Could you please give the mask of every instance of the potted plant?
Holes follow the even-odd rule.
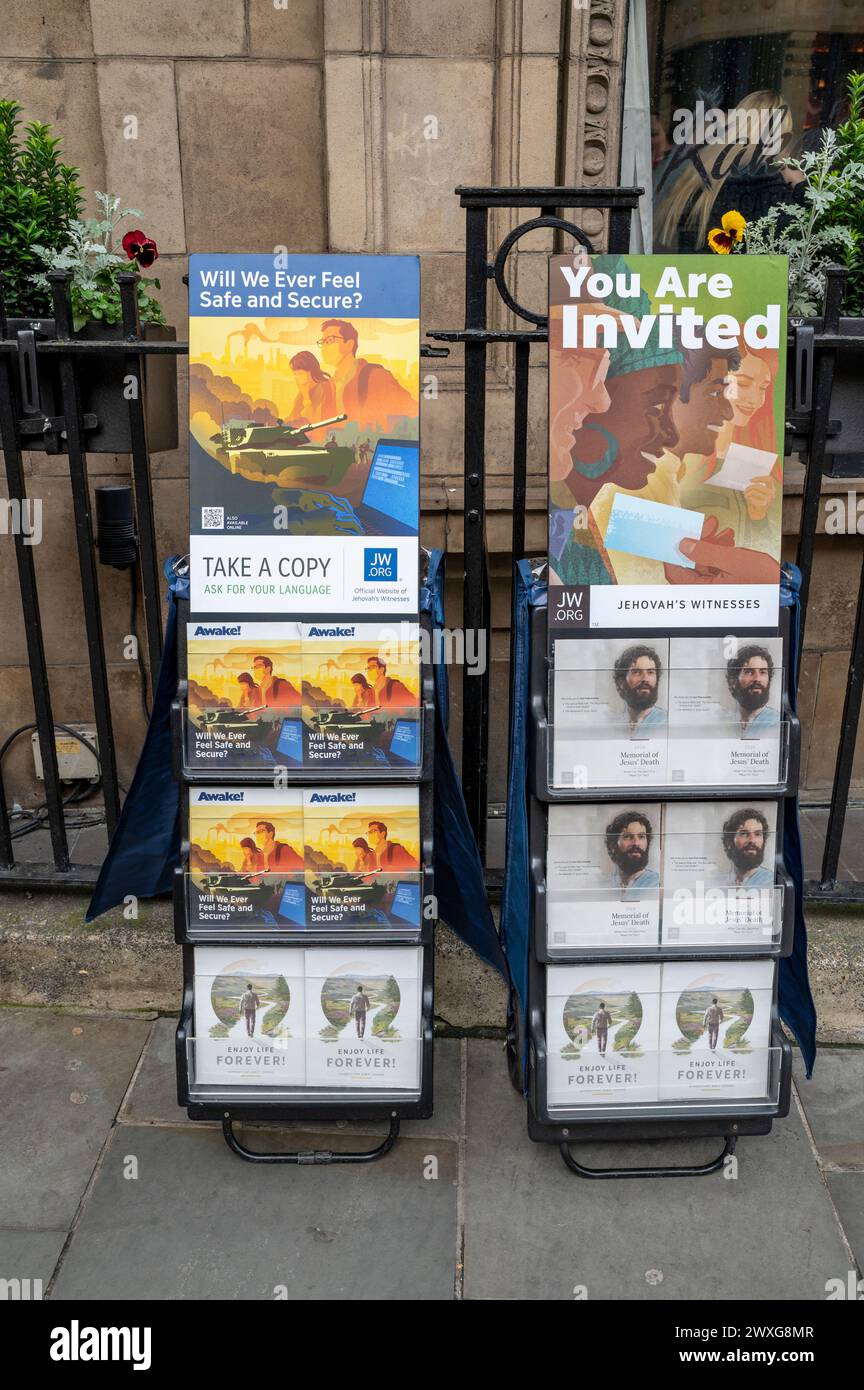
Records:
[[[838,263],[848,268],[844,300],[845,315],[840,319],[840,335],[864,336],[864,73],[850,73],[848,80],[849,117],[836,129],[823,130],[818,147],[797,157],[777,161],[798,174],[799,201],[779,205],[760,218],[746,224],[736,211],[725,214],[722,227],[711,230],[708,240],[710,248],[718,253],[783,254],[789,260],[789,316],[792,324],[808,324],[821,329],[827,266]],[[842,452],[851,456],[856,477],[860,472],[860,459],[864,449],[864,413],[860,408],[860,383],[864,369],[864,352],[850,349],[837,356],[830,412],[842,421]],[[840,451],[835,448],[834,473],[843,473]]]
[[[149,269],[159,255],[155,243],[136,228],[119,237],[119,222],[138,214],[108,194],[96,193],[101,218],[81,219],[83,193],[76,169],[60,161],[60,142],[47,125],[34,121],[21,132],[20,105],[6,100],[0,103],[0,263],[9,336],[31,331],[37,340],[55,337],[49,270],[69,271],[74,335],[91,339],[121,339],[122,317],[118,275],[123,271]],[[124,452],[132,448],[128,406],[124,393],[125,362],[121,354],[95,358],[81,357],[76,361],[81,411],[96,416],[97,428],[86,431],[86,450],[93,452]],[[168,355],[145,357],[143,389],[149,448],[154,452],[177,447],[177,393],[175,360]],[[30,359],[31,382],[18,403],[20,416],[62,415],[57,361],[37,352]],[[172,340],[176,337],[153,293],[160,281],[141,277],[136,288],[142,338]],[[41,435],[25,434],[20,441],[24,448],[44,448],[45,442]]]

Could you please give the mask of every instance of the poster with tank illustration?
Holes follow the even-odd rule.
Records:
[[[302,1087],[305,1081],[304,951],[287,948],[194,947],[194,1079],[201,1085]]]
[[[709,801],[666,804],[664,818],[662,927],[662,944],[672,946],[769,946],[779,928],[780,903],[775,881],[777,803],[762,801]]]
[[[549,288],[549,629],[573,633],[593,628],[776,626],[779,600],[788,267],[783,256],[652,255],[587,255],[582,251],[551,258]]]
[[[768,1098],[770,1043],[774,964],[770,960],[702,963],[676,962],[662,965],[660,1100]]]
[[[303,830],[307,893],[307,920],[310,927],[376,927],[417,928],[421,925],[422,897],[419,790],[416,786],[403,788],[324,788],[303,790]]]
[[[656,1101],[658,1088],[658,1056],[660,965],[624,964],[604,966],[551,966],[547,967],[546,1028],[547,1072],[547,1101],[550,1109]]]
[[[644,643],[627,638],[589,638],[581,641],[555,640],[552,672],[553,750],[552,786],[572,789],[663,785],[666,781],[668,698],[668,638],[653,638]]]
[[[658,939],[662,853],[662,804],[637,802],[596,804],[550,804],[548,810],[546,883],[547,945],[550,950],[575,949],[657,947]]]
[[[302,794],[299,788],[266,788],[210,787],[189,789],[188,911],[190,929],[266,931],[307,926],[307,896],[304,871],[304,831]]]
[[[411,256],[277,254],[192,255],[189,264],[189,322],[190,576],[192,613],[307,613],[416,612],[418,583],[419,452],[419,259]]]
[[[420,1018],[422,967],[422,949],[396,947],[360,948],[312,949],[306,952],[307,1086],[368,1091],[418,1091],[420,1086]]]
[[[716,637],[673,637],[670,642],[668,779],[670,784],[732,787],[745,784],[768,787],[778,784],[781,774],[781,706],[784,676],[782,638]]]
[[[417,623],[404,622],[399,624],[345,623],[330,625],[320,622],[301,626],[302,752],[303,765],[311,768],[336,766],[347,769],[417,769],[422,761],[420,631]]]

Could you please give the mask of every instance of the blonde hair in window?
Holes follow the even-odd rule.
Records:
[[[750,122],[745,122],[746,142],[733,142],[722,145],[704,145],[692,154],[690,160],[672,182],[666,194],[659,195],[655,222],[657,239],[664,245],[673,245],[682,228],[694,229],[697,248],[702,250],[706,242],[712,209],[730,173],[749,167],[763,151],[763,139],[751,140],[753,129]],[[792,143],[792,118],[788,107],[779,93],[768,90],[750,92],[736,104],[736,111],[781,110],[780,147],[775,158],[788,157]]]

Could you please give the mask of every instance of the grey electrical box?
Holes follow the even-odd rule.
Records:
[[[68,782],[79,780],[99,781],[100,773],[98,761],[93,752],[71,734],[55,728],[55,745],[60,780]],[[44,782],[44,771],[38,730],[32,734],[32,742],[36,778]],[[98,752],[98,739],[94,725],[78,724],[68,726],[82,735]]]

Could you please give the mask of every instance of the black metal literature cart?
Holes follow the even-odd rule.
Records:
[[[534,1141],[558,1144],[566,1166],[587,1178],[699,1175],[720,1170],[741,1135],[767,1135],[774,1120],[789,1113],[792,1054],[777,1017],[777,961],[792,951],[794,888],[783,859],[783,800],[796,796],[799,728],[788,699],[789,610],[782,609],[779,628],[746,630],[733,637],[712,629],[643,629],[627,634],[595,630],[558,637],[542,606],[532,609],[529,769],[530,948],[527,1023],[518,1043],[528,1071],[528,1133]],[[586,733],[581,690],[598,675],[596,651],[610,652],[608,678],[620,682],[642,661],[676,684],[677,732],[664,725],[670,687],[665,685],[655,720],[612,737],[606,728]],[[716,663],[718,689],[757,666],[772,684],[771,702],[752,725],[694,716],[687,725],[688,686],[687,664]],[[723,1143],[718,1156],[700,1165],[590,1168],[576,1159],[570,1146],[589,1141],[633,1141],[714,1136]],[[664,748],[665,776],[649,772],[655,744]]]
[[[393,1149],[403,1117],[427,1118],[432,1114],[433,1018],[432,742],[434,729],[432,668],[420,662],[420,700],[407,729],[401,717],[383,721],[392,745],[401,739],[399,757],[356,766],[311,764],[296,748],[301,728],[275,734],[232,710],[192,714],[186,635],[197,630],[185,603],[178,614],[180,682],[172,722],[175,773],[182,786],[182,862],[174,877],[175,940],[182,947],[183,999],[176,1039],[178,1101],[192,1119],[220,1121],[227,1144],[237,1156],[255,1163],[331,1164],[368,1163]],[[234,1129],[248,1121],[383,1121],[388,1127],[382,1142],[361,1151],[262,1152],[244,1146]],[[221,852],[229,815],[250,832],[230,840],[243,846],[243,864]],[[301,858],[297,861],[279,827],[296,815]],[[320,628],[345,635],[358,620],[327,616]],[[396,832],[407,816],[416,833],[410,854]],[[248,743],[260,734],[266,757],[248,757]],[[343,721],[364,733],[372,726],[346,710]],[[200,622],[201,632],[214,632],[226,621],[209,616]],[[211,763],[201,753],[202,736],[220,753]],[[418,651],[425,649],[419,622],[412,620]],[[364,835],[339,828],[363,820]],[[328,856],[314,846],[336,846]]]

